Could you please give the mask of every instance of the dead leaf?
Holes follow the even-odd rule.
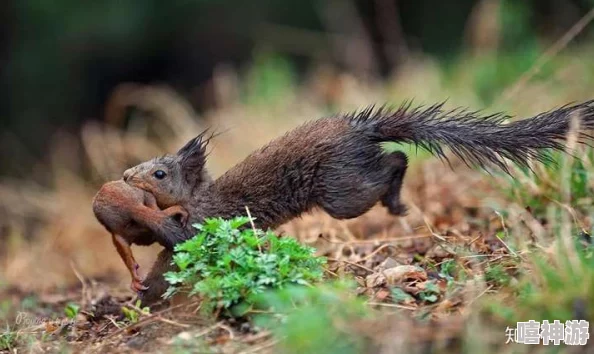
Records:
[[[375,299],[380,302],[385,300],[390,294],[390,292],[388,289],[382,288],[384,289],[380,289],[375,295]]]
[[[45,332],[48,333],[52,333],[56,331],[59,327],[54,323],[47,321],[49,322],[45,322]]]
[[[405,280],[410,280],[423,281],[427,279],[427,274],[422,268],[410,265],[400,265],[398,266],[386,269],[380,272],[368,275],[366,279],[366,283],[368,287],[375,287],[384,285],[393,286]]]
[[[445,299],[439,303],[435,309],[436,312],[443,312],[454,307],[454,303],[447,299]]]
[[[416,266],[408,265],[401,265],[396,267],[390,268],[382,272],[385,275],[387,284],[391,286],[395,285],[405,280],[423,281],[427,279],[427,275],[425,271],[421,268]]]
[[[386,284],[386,278],[383,274],[378,272],[379,273],[373,273],[367,276],[366,279],[366,285],[369,289],[370,288],[381,286]]]

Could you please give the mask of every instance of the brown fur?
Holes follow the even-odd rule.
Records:
[[[105,183],[93,199],[93,212],[101,224],[112,234],[114,245],[128,269],[132,278],[132,289],[137,290],[143,290],[137,264],[130,248],[131,244],[147,245],[157,242],[170,250],[176,242],[184,233],[188,214],[186,210],[178,206],[173,206],[161,211],[157,206],[155,197],[147,192],[129,185],[122,180]]]
[[[530,158],[547,161],[544,149],[563,150],[561,141],[569,131],[571,119],[575,114],[583,130],[594,128],[594,106],[592,101],[543,113],[533,118],[505,124],[503,115],[480,116],[476,113],[463,110],[444,111],[441,104],[422,109],[405,105],[394,111],[368,109],[359,113],[323,118],[302,125],[256,151],[215,181],[211,179],[205,169],[207,138],[202,134],[189,142],[174,155],[168,155],[145,162],[124,172],[124,181],[152,193],[161,208],[179,205],[189,211],[191,223],[199,222],[205,218],[218,216],[227,218],[246,214],[245,207],[249,208],[258,227],[273,228],[315,207],[320,207],[335,218],[346,219],[360,216],[380,201],[393,215],[404,215],[405,208],[400,201],[400,190],[407,167],[407,156],[401,152],[385,154],[378,143],[389,141],[414,143],[442,158],[446,156],[441,145],[447,146],[466,162],[482,167],[492,164],[507,171],[504,158],[527,167]],[[172,252],[165,249],[145,282],[151,287],[144,295],[146,299],[156,298],[166,285],[161,275],[169,266]],[[588,137],[580,130],[579,138]]]

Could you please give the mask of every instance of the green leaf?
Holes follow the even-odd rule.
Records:
[[[429,295],[423,295],[421,296],[423,300],[428,302],[432,302],[432,303],[437,301],[437,295],[433,294]]]
[[[187,267],[191,262],[191,256],[189,253],[185,252],[179,252],[175,254],[174,253],[173,259],[175,263],[182,271],[186,269]]]
[[[314,257],[315,249],[300,244],[296,239],[289,237],[280,238],[269,230],[265,232],[261,230],[248,227],[249,218],[241,216],[228,220],[217,218],[206,218],[202,224],[194,225],[199,232],[196,236],[176,246],[174,250],[173,262],[180,270],[165,273],[165,279],[170,285],[163,297],[169,297],[183,289],[190,295],[199,295],[203,300],[203,309],[213,310],[217,307],[229,309],[239,303],[244,303],[251,307],[253,294],[261,293],[268,289],[280,289],[292,284],[311,284],[321,279],[323,275],[322,265],[326,264],[326,259]]]
[[[237,229],[244,225],[245,225],[250,222],[250,221],[249,217],[238,217],[229,221],[231,229]],[[252,220],[255,220],[255,218],[252,218]]]
[[[164,275],[165,280],[169,283],[173,285],[183,283],[186,279],[183,275],[182,273],[170,271],[171,272],[166,272]]]
[[[397,303],[407,302],[412,301],[414,301],[414,298],[409,294],[400,288],[396,287],[395,287],[391,289],[391,293],[393,301]]]
[[[425,290],[424,292],[430,293],[434,293],[439,294],[440,292],[440,291],[436,283],[432,282],[427,282],[425,286]]]
[[[65,314],[68,318],[73,319],[78,315],[80,308],[80,306],[74,303],[68,303],[65,308],[64,311]]]

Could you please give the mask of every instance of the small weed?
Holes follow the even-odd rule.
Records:
[[[0,332],[0,350],[5,350],[10,351],[16,346],[17,338],[17,333],[10,330],[11,329],[7,326],[5,330],[2,332]]]
[[[141,314],[144,315],[148,315],[150,314],[150,310],[148,307],[140,308],[141,303],[140,300],[137,300],[135,307],[140,309],[140,314],[138,310],[129,308],[124,306],[122,307],[122,311],[124,315],[125,318],[131,323],[137,323],[139,319]]]
[[[579,147],[574,155],[580,157],[576,159],[561,152],[550,152],[551,164],[539,164],[533,167],[533,171],[515,166],[513,173],[514,177],[507,175],[502,175],[506,183],[500,184],[498,189],[511,200],[524,207],[528,208],[535,217],[540,218],[550,217],[550,212],[559,209],[556,204],[550,201],[563,201],[566,191],[571,195],[570,205],[577,213],[586,215],[592,212],[592,201],[591,197],[594,193],[594,186],[591,182],[594,178],[594,149],[590,148]],[[568,167],[568,175],[562,174],[562,166]]]
[[[453,259],[447,259],[442,262],[440,266],[440,270],[439,275],[444,278],[448,280],[448,281],[453,280],[457,266],[456,261]]]
[[[501,304],[487,299],[487,309],[490,313],[507,322],[523,321],[528,318],[535,319],[556,319],[562,321],[580,319],[589,319],[592,315],[591,308],[593,301],[591,293],[591,285],[594,281],[594,247],[584,247],[576,238],[573,250],[568,253],[559,250],[549,255],[538,253],[527,259],[523,267],[531,270],[530,274],[521,278],[519,283],[515,284],[509,282],[509,276],[500,265],[491,267],[485,273],[486,278],[494,282],[504,283],[508,285],[507,295],[511,301],[497,301]]]
[[[258,307],[270,310],[274,314],[265,314],[254,317],[257,325],[271,330],[280,343],[281,352],[288,353],[328,353],[353,354],[362,352],[365,344],[365,337],[349,332],[347,324],[354,324],[360,321],[373,318],[373,314],[362,300],[353,295],[354,285],[348,282],[337,282],[314,287],[307,287],[291,286],[281,290],[269,291],[258,296]]]
[[[392,298],[395,303],[401,303],[414,302],[414,298],[409,294],[400,288],[396,287],[395,287],[391,289],[391,294]]]
[[[501,264],[494,265],[489,265],[485,270],[485,280],[498,286],[504,286],[510,284],[511,277],[505,270]]]
[[[74,303],[68,303],[65,308],[64,311],[65,315],[70,319],[75,319],[79,312],[80,308],[80,306]]]
[[[181,290],[185,290],[191,295],[200,295],[204,300],[202,308],[208,311],[217,308],[229,309],[242,302],[242,306],[233,308],[238,316],[248,310],[252,303],[251,297],[272,288],[282,288],[291,284],[309,285],[322,278],[324,258],[314,256],[315,249],[300,244],[297,240],[289,237],[280,238],[273,233],[247,227],[250,220],[246,217],[238,217],[230,220],[219,218],[206,219],[203,224],[193,225],[200,231],[195,237],[175,247],[174,262],[180,270],[166,273],[165,278],[171,285],[164,296],[169,297]]]
[[[427,282],[425,286],[425,290],[419,293],[419,296],[421,300],[432,303],[436,302],[440,293],[440,291],[437,285],[433,282]]]

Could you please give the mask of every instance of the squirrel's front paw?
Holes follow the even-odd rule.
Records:
[[[139,293],[147,290],[150,288],[147,286],[143,285],[142,281],[139,279],[133,279],[130,286],[131,290],[137,293]]]
[[[183,208],[178,206],[174,206],[166,209],[164,211],[168,216],[172,218],[177,222],[178,222],[184,227],[185,227],[188,221],[189,215],[187,211]]]

